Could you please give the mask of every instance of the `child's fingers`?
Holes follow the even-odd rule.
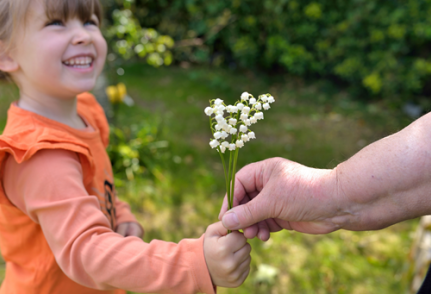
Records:
[[[210,225],[209,225],[206,231],[206,235],[209,237],[219,237],[226,236],[228,232],[228,230],[223,226],[221,221],[218,222]]]
[[[143,228],[142,230],[141,226],[136,223],[130,223],[127,229],[126,237],[127,236],[135,236],[141,238],[143,237],[144,233]]]
[[[125,236],[126,236],[127,229],[128,227],[128,223],[122,223],[117,226],[116,232],[124,237]]]
[[[242,274],[239,279],[240,285],[243,283],[249,274],[250,270],[251,257],[248,258],[248,259],[243,262],[240,266],[240,272],[242,272]]]
[[[242,233],[241,233],[237,231],[232,231],[231,233],[224,237],[222,241],[225,243],[226,247],[231,249],[231,252],[235,252],[239,250],[247,244],[247,240]]]
[[[251,248],[250,244],[246,243],[245,245],[234,253],[235,259],[239,263],[241,263],[246,260],[250,257],[251,249]]]
[[[248,259],[244,261],[239,265],[235,271],[231,276],[232,280],[231,281],[233,287],[237,287],[241,285],[247,277],[249,273],[250,269],[251,256]]]

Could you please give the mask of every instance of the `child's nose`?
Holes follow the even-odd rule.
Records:
[[[92,37],[90,33],[83,27],[79,28],[77,28],[75,29],[73,37],[72,42],[74,45],[81,44],[86,44],[91,43],[92,39]]]

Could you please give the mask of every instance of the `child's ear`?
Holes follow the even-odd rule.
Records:
[[[9,73],[18,70],[19,66],[17,62],[12,58],[6,48],[5,44],[1,41],[0,42],[0,69],[1,71]]]

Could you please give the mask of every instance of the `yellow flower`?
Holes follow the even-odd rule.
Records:
[[[107,87],[105,91],[111,103],[114,103],[112,104],[123,102],[127,94],[127,92],[125,84],[121,83],[118,83],[120,84],[109,86]]]

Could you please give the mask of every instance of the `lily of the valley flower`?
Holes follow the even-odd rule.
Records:
[[[236,164],[239,151],[244,145],[252,139],[256,139],[255,133],[248,128],[252,125],[256,123],[260,120],[264,119],[264,115],[263,111],[270,109],[270,104],[275,102],[274,96],[267,94],[259,95],[257,99],[251,94],[247,92],[243,92],[240,97],[240,100],[233,105],[226,105],[222,99],[218,98],[210,101],[210,106],[205,108],[204,113],[210,117],[210,125],[213,136],[209,143],[210,147],[218,151],[222,160],[226,183],[226,187],[228,199],[229,209],[232,208],[236,169]],[[229,158],[228,166],[225,161],[225,152],[230,153]]]

